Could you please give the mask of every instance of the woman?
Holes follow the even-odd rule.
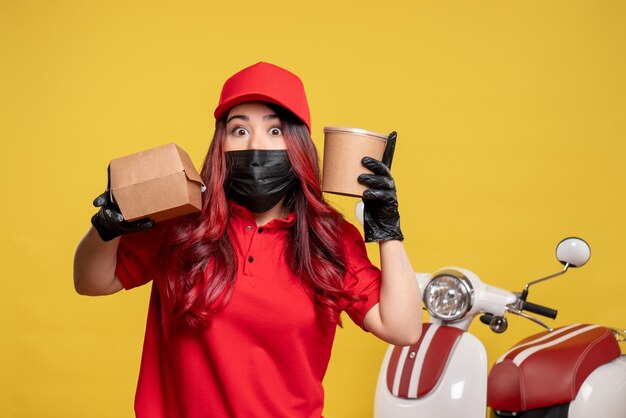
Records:
[[[93,226],[76,249],[74,274],[75,288],[79,294],[103,295],[153,282],[135,409],[138,417],[320,417],[323,406],[322,380],[329,361],[332,344],[341,311],[346,311],[355,324],[392,344],[409,345],[417,341],[421,330],[420,299],[412,268],[402,244],[395,187],[384,163],[365,157],[363,164],[376,174],[363,174],[358,180],[370,187],[364,194],[366,241],[379,241],[382,271],[369,262],[361,234],[324,201],[320,187],[318,157],[310,135],[310,116],[303,85],[297,76],[279,67],[261,62],[238,72],[225,82],[216,112],[216,131],[200,173],[208,189],[204,193],[202,214],[156,224],[148,219],[126,223],[105,192],[93,203],[101,208],[92,219]]]

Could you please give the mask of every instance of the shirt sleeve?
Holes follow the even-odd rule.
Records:
[[[122,284],[126,290],[143,285],[149,282],[153,279],[156,272],[158,254],[161,247],[163,233],[164,229],[162,225],[158,225],[145,231],[130,233],[122,236],[118,247],[117,256],[116,274]]]
[[[358,229],[345,220],[342,229],[342,236],[346,250],[347,262],[346,281],[347,289],[356,296],[362,299],[351,303],[346,306],[345,310],[354,323],[364,329],[363,322],[363,318],[371,308],[379,302],[380,298],[381,272],[379,268],[372,264],[368,257],[363,238]]]

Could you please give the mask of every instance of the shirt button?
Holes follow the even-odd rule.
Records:
[[[246,227],[247,231],[251,231],[252,230],[252,226],[250,225],[249,225]]]
[[[249,255],[248,260],[251,264],[254,260],[255,259],[251,256],[250,257]]]
[[[261,228],[258,228],[258,232],[259,234],[263,232],[263,228],[259,227]]]

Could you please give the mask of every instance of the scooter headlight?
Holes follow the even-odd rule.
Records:
[[[452,322],[463,318],[472,306],[473,300],[473,289],[470,281],[462,274],[456,271],[452,271],[448,270],[437,273],[429,282],[424,291],[423,299],[426,308],[433,317],[443,321]]]

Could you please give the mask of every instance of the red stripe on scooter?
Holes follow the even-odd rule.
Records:
[[[393,386],[395,378],[399,360],[403,347],[401,346],[394,346],[391,355],[387,369],[387,384],[389,392],[393,394]]]
[[[403,346],[394,346],[390,358],[387,368],[387,385],[389,392],[393,394],[394,381],[398,372],[398,366],[401,355],[404,348]],[[430,326],[430,322],[422,325],[422,333],[420,338],[420,342],[426,332]]]
[[[424,326],[418,342],[411,346],[407,352],[405,361],[400,380],[399,388],[397,397],[398,396],[402,398],[408,398],[408,394],[410,381],[413,370],[414,364],[417,356],[417,352],[421,345],[425,334],[429,327]],[[413,354],[411,357],[411,352]]]
[[[562,337],[568,334],[576,331],[587,325],[583,324],[578,324],[578,325],[569,329],[565,332],[555,332],[550,337],[533,342],[533,341],[551,333],[548,331],[534,335],[520,341],[515,345],[519,347],[512,348],[506,355],[502,360],[512,360],[519,354],[523,351],[528,349],[534,346],[546,343]],[[531,341],[531,344],[525,345],[525,344]],[[554,330],[558,331],[558,329]]]
[[[433,338],[426,353],[420,375],[418,386],[417,398],[424,396],[430,392],[437,384],[444,370],[450,355],[458,339],[463,332],[461,329],[443,326],[438,329]]]

